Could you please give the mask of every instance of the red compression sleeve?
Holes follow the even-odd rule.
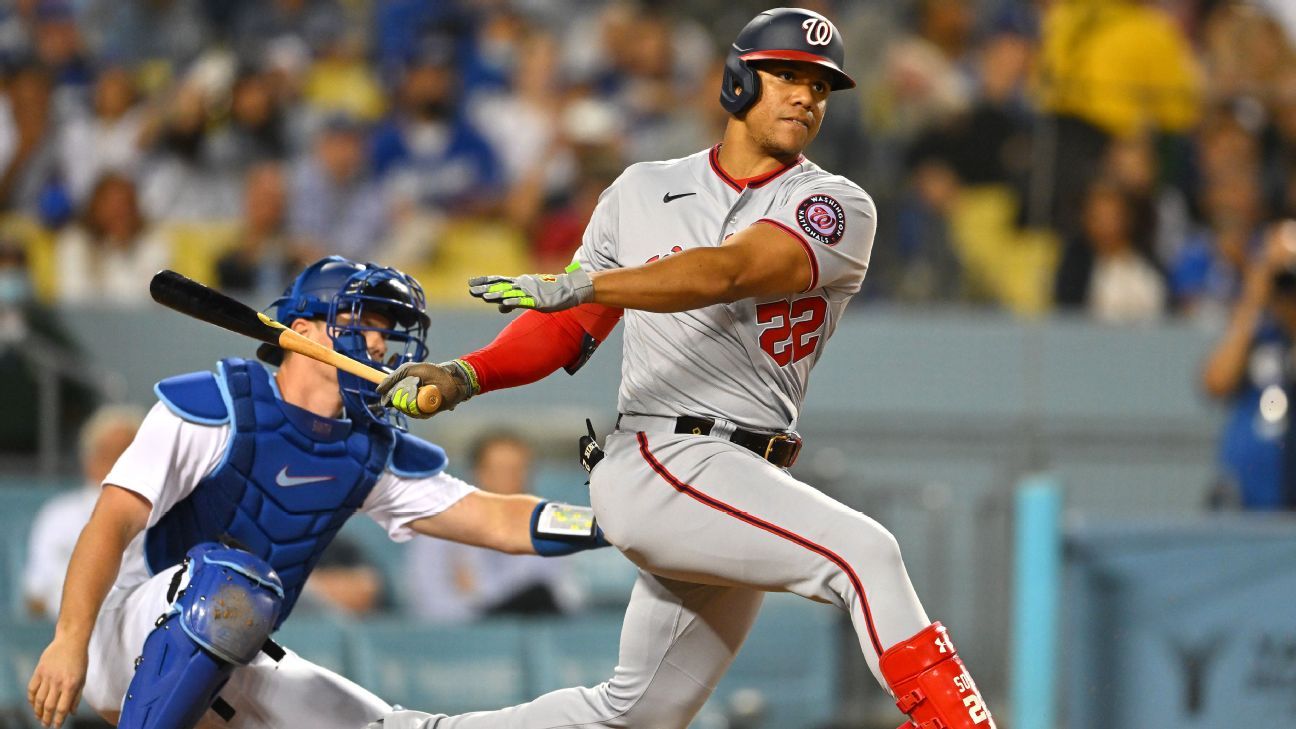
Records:
[[[490,344],[461,358],[475,370],[480,393],[524,385],[537,381],[559,369],[573,364],[584,354],[586,334],[600,342],[604,340],[621,318],[622,310],[595,304],[586,304],[576,308],[551,314],[527,311],[506,326]]]

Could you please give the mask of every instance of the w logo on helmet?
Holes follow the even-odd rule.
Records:
[[[801,25],[805,32],[806,41],[809,45],[816,46],[825,46],[829,44],[832,39],[833,33],[833,26],[825,19],[812,17],[805,20]]]

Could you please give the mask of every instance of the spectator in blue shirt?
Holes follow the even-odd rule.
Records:
[[[1186,241],[1170,265],[1171,287],[1178,306],[1186,313],[1193,315],[1219,316],[1224,314],[1240,292],[1248,258],[1260,247],[1263,215],[1263,202],[1259,180],[1253,169],[1246,166],[1218,174],[1209,179],[1202,198],[1207,225]]]
[[[1296,337],[1296,222],[1286,222],[1268,232],[1264,245],[1249,264],[1227,328],[1207,359],[1201,375],[1204,392],[1227,403],[1229,413],[1219,439],[1219,482],[1212,498],[1216,505],[1235,505],[1254,510],[1289,510],[1296,507],[1296,444],[1288,442],[1296,438],[1296,429],[1291,428],[1290,406],[1296,396],[1296,376],[1292,352]]]
[[[400,72],[397,82],[395,112],[376,129],[373,144],[373,167],[378,175],[386,178],[396,198],[443,211],[461,210],[468,200],[489,202],[502,196],[505,182],[496,154],[461,109],[465,106],[460,98],[453,39],[434,36],[425,40]]]

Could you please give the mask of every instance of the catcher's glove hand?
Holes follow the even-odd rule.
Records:
[[[473,368],[461,359],[438,364],[422,363],[407,363],[400,366],[386,377],[376,388],[383,405],[393,408],[411,417],[424,419],[444,410],[452,410],[460,403],[477,394],[480,389]],[[442,399],[440,407],[432,412],[422,412],[417,403],[418,388],[424,385],[435,385],[440,392]]]
[[[514,277],[494,276],[475,277],[469,280],[470,294],[487,302],[498,304],[500,312],[508,312],[518,308],[535,310],[546,313],[560,311],[578,306],[591,300],[593,296],[593,283],[589,275],[580,267],[579,263],[573,262],[562,274],[531,274]]]

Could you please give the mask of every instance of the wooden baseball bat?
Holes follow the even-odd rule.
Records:
[[[150,294],[155,301],[186,315],[275,346],[304,355],[374,383],[379,383],[386,377],[385,373],[324,346],[296,332],[280,323],[236,300],[174,271],[162,270],[153,276],[150,283]],[[417,406],[425,413],[435,412],[441,404],[441,394],[434,385],[426,385],[418,389]]]

